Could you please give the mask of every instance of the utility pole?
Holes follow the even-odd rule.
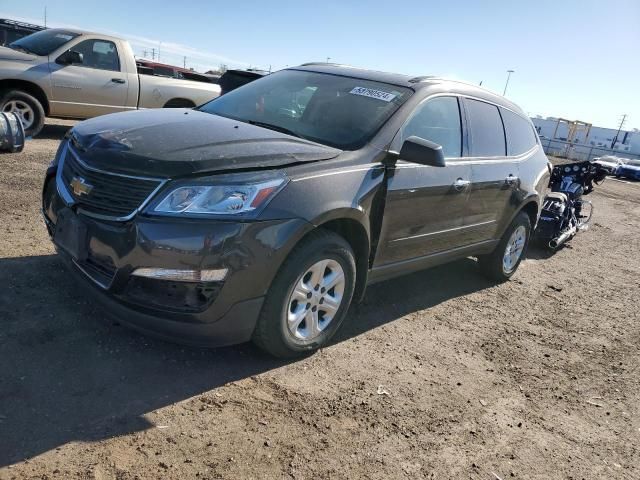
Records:
[[[183,56],[183,66],[186,70],[186,61],[187,57],[185,56]]]
[[[626,121],[627,114],[624,114],[621,119],[621,121],[619,125],[619,127],[615,136],[613,140],[611,145],[611,149],[614,149],[614,147],[617,141],[621,130],[623,126]]]
[[[506,94],[507,89],[509,82],[511,74],[514,73],[514,70],[507,70],[508,75],[506,81],[503,93],[503,96],[507,95]]]
[[[155,48],[152,48],[152,60],[155,60]]]
[[[159,42],[158,53],[158,62],[160,62],[160,53],[162,42]]]
[[[47,8],[45,5],[44,10],[44,26],[46,29],[47,25]]]
[[[326,63],[330,63],[329,62],[331,59],[331,57],[326,57]]]

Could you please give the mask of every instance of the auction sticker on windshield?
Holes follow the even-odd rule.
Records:
[[[389,102],[394,99],[397,95],[390,93],[364,87],[354,87],[350,92],[351,94],[364,96],[381,100],[387,102]]]

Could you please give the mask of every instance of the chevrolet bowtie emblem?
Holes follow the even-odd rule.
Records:
[[[75,196],[79,197],[83,195],[88,195],[92,191],[94,187],[88,183],[83,178],[79,177],[74,177],[70,183],[70,186]]]

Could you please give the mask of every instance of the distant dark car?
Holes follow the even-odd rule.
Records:
[[[276,356],[294,356],[326,346],[343,322],[353,298],[360,301],[367,285],[463,257],[476,256],[481,270],[494,280],[505,281],[514,274],[524,256],[549,183],[549,164],[530,119],[519,107],[502,97],[470,84],[433,77],[414,77],[325,64],[309,64],[273,73],[195,109],[147,110],[101,116],[75,125],[63,142],[45,177],[42,203],[45,222],[61,258],[97,300],[122,323],[167,339],[208,346],[232,344],[251,340]]]
[[[619,165],[616,169],[614,173],[616,177],[622,177],[636,180],[640,180],[640,160],[636,160],[630,159],[623,164]]]
[[[221,88],[221,96],[239,87],[263,77],[264,76],[269,74],[269,72],[260,70],[227,70],[220,78],[218,82]]]
[[[0,46],[5,46],[21,38],[31,34],[45,29],[46,28],[38,25],[30,24],[9,19],[0,19]]]

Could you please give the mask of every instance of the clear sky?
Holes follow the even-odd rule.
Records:
[[[481,0],[416,1],[412,2],[327,0],[180,1],[116,0],[0,0],[0,16],[43,23],[45,4],[48,11],[48,26],[74,26],[89,30],[117,33],[130,39],[137,55],[142,56],[144,49],[159,48],[162,61],[181,65],[186,54],[187,65],[200,70],[215,68],[221,63],[237,67],[256,67],[278,69],[310,61],[327,60],[369,68],[415,75],[426,74],[444,75],[473,82],[502,94],[508,69],[514,70],[506,95],[531,115],[558,116],[591,122],[599,126],[616,127],[623,113],[629,115],[625,129],[640,128],[640,0]]]

